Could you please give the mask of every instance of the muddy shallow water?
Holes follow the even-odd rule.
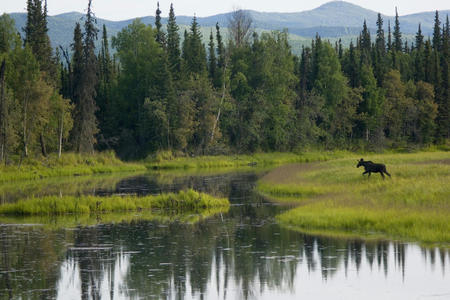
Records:
[[[368,241],[335,239],[303,234],[279,226],[273,217],[290,207],[273,205],[253,191],[254,184],[260,175],[252,172],[240,173],[197,175],[145,175],[117,178],[106,183],[98,178],[78,179],[79,187],[67,189],[67,181],[53,182],[50,189],[41,188],[36,194],[68,193],[77,194],[152,194],[189,188],[229,198],[232,205],[229,212],[188,224],[178,221],[138,221],[104,224],[100,216],[96,225],[65,228],[36,224],[28,224],[25,218],[0,224],[0,299],[300,299],[450,299],[450,255],[447,249],[425,248],[413,243],[390,241]],[[13,202],[15,197],[6,192],[2,195]],[[34,193],[31,187],[21,193]]]

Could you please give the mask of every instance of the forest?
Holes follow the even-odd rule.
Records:
[[[0,18],[0,161],[6,165],[28,156],[34,157],[66,152],[92,153],[96,151],[114,150],[120,158],[130,160],[144,159],[159,152],[179,156],[190,156],[301,150],[310,148],[376,151],[391,148],[418,148],[435,144],[445,144],[450,137],[449,110],[449,46],[450,32],[448,15],[444,21],[436,10],[433,37],[424,37],[419,23],[414,43],[410,44],[403,40],[397,13],[395,23],[386,27],[379,13],[376,33],[371,33],[364,21],[359,38],[346,48],[339,42],[332,44],[318,36],[297,57],[292,53],[286,31],[256,34],[252,29],[252,20],[244,10],[235,10],[227,24],[217,24],[215,32],[211,31],[208,44],[204,46],[197,19],[193,18],[190,29],[180,33],[173,6],[171,6],[167,25],[161,23],[161,11],[158,4],[155,25],[145,25],[138,18],[109,41],[105,27],[97,28],[90,0],[85,16],[74,28],[71,49],[52,48],[47,32],[47,2],[40,0],[27,0],[27,20],[23,36],[16,32],[14,21],[5,13]],[[101,40],[100,50],[95,47],[97,39]]]

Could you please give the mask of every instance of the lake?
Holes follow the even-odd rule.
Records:
[[[173,213],[166,218],[150,219],[134,219],[130,221],[104,221],[104,216],[92,216],[89,222],[84,223],[75,216],[47,218],[0,218],[0,299],[317,299],[450,299],[450,250],[396,241],[369,241],[333,238],[309,235],[280,227],[274,217],[292,207],[273,204],[253,190],[256,182],[265,171],[250,171],[213,174],[156,173],[137,175],[112,175],[97,177],[66,178],[17,183],[9,187],[0,188],[0,202],[12,202],[29,195],[70,194],[108,195],[113,194],[153,194],[190,188],[217,196],[230,198],[231,206],[229,212],[208,217],[192,216],[189,222]]]

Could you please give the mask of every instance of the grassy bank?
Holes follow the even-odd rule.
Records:
[[[257,189],[275,201],[286,202],[297,202],[300,206],[277,217],[281,224],[308,232],[319,232],[330,235],[345,235],[365,237],[379,236],[432,243],[450,243],[450,174],[450,152],[422,152],[409,154],[395,154],[365,155],[365,159],[386,164],[392,178],[383,180],[379,174],[373,174],[370,179],[360,175],[364,170],[355,168],[359,156],[354,155],[322,163],[281,167],[267,174],[258,184]]]
[[[167,155],[154,158],[147,161],[146,166],[150,169],[196,169],[219,168],[233,168],[251,166],[270,166],[291,163],[299,163],[321,161],[325,161],[336,158],[343,157],[349,153],[342,151],[335,151],[333,152],[322,152],[292,153],[259,153],[252,155],[217,156],[183,157],[172,157],[172,155]]]
[[[104,152],[91,155],[70,153],[65,153],[59,158],[53,154],[46,158],[37,159],[27,158],[7,166],[0,166],[0,182],[9,182],[18,180],[37,179],[52,177],[96,174],[117,172],[136,171],[146,171],[145,165],[140,164],[123,162],[116,157],[113,152]]]
[[[181,191],[177,194],[171,193],[154,196],[147,196],[141,197],[129,195],[127,196],[110,196],[106,197],[90,196],[62,196],[64,197],[52,196],[20,200],[14,203],[5,204],[0,206],[0,214],[5,215],[53,215],[76,214],[93,214],[115,212],[133,212],[152,209],[156,208],[161,209],[169,209],[191,211],[221,207],[228,207],[230,202],[226,199],[218,198],[191,190],[187,191]]]

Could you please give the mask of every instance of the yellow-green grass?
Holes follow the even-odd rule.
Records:
[[[61,197],[55,196],[51,196],[39,198],[32,198],[16,201],[18,202],[5,204],[0,206],[0,214],[7,215],[45,215],[50,216],[54,215],[77,214],[92,214],[116,212],[138,212],[143,210],[160,209],[167,209],[183,211],[191,211],[224,207],[229,207],[229,202],[227,199],[217,198],[207,194],[197,192],[193,190],[189,190],[176,193],[170,193],[153,196],[152,195],[140,197],[132,195],[122,196],[109,196],[105,197],[91,196],[65,196]]]
[[[383,236],[393,238],[419,241],[429,243],[450,244],[450,153],[437,151],[406,154],[388,154],[364,155],[364,159],[386,164],[388,172],[393,176],[383,180],[379,174],[372,174],[370,179],[360,174],[365,170],[356,167],[358,156],[354,155],[343,158],[311,165],[307,168],[299,166],[297,172],[291,172],[289,177],[279,178],[269,173],[258,182],[257,189],[276,201],[297,201],[301,206],[277,216],[280,223],[307,232],[318,232],[336,235]],[[274,174],[283,174],[283,166],[274,172]]]
[[[25,158],[22,162],[18,162],[5,166],[0,166],[0,182],[9,182],[19,180],[41,179],[41,178],[65,176],[84,175],[118,172],[135,171],[145,171],[146,167],[142,164],[132,163],[127,163],[123,162],[116,157],[113,152],[105,152],[94,154],[85,154],[65,153],[59,158],[53,153],[49,157],[37,159]]]
[[[214,168],[235,168],[247,166],[269,166],[290,163],[325,161],[334,158],[343,157],[348,154],[348,152],[342,151],[335,151],[331,152],[317,152],[295,153],[282,153],[278,152],[270,153],[257,153],[252,155],[216,156],[182,157],[176,157],[168,156],[155,158],[146,163],[147,167],[151,169],[191,169]]]

